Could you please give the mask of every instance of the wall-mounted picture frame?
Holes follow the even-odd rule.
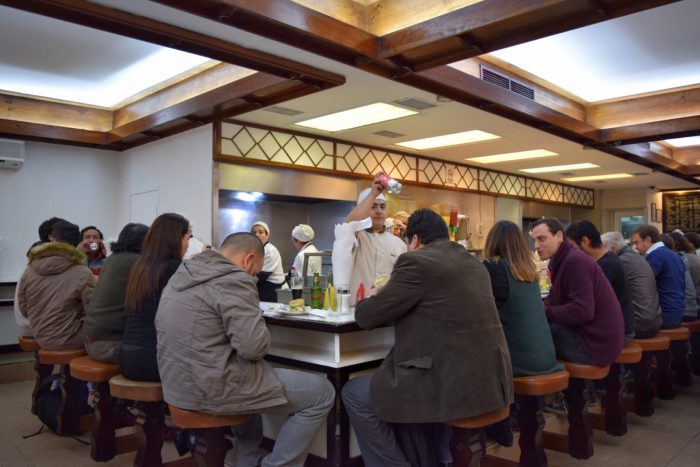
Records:
[[[650,203],[650,221],[653,222],[659,222],[659,220],[657,214],[656,203]]]
[[[662,222],[662,209],[655,209],[655,222]]]

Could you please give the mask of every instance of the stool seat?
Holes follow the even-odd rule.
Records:
[[[173,424],[178,427],[192,429],[217,428],[243,424],[249,419],[249,414],[227,415],[216,415],[181,409],[169,404],[170,413]]]
[[[522,395],[541,396],[562,391],[568,386],[569,373],[563,370],[547,374],[530,376],[514,377],[513,382],[514,390],[515,394]]]
[[[40,348],[39,344],[37,340],[31,337],[27,336],[19,336],[18,340],[21,350],[28,352],[37,352]]]
[[[663,329],[659,331],[659,335],[668,337],[672,341],[679,341],[688,340],[690,335],[689,329],[685,327],[677,327],[679,328],[667,329]]]
[[[641,361],[643,352],[642,347],[634,342],[632,342],[625,346],[622,350],[615,363],[624,364],[628,364],[637,363]]]
[[[111,395],[116,398],[147,402],[157,402],[163,400],[163,396],[161,383],[157,382],[149,382],[137,381],[128,379],[121,375],[113,376],[109,381]]]
[[[557,360],[564,365],[571,378],[575,378],[587,380],[597,380],[605,378],[609,371],[609,367],[601,367],[594,365],[587,365],[561,360]]]
[[[41,349],[38,351],[39,357],[40,364],[57,364],[62,365],[69,364],[72,360],[87,355],[86,349],[82,348],[81,349],[61,350],[51,350]]]
[[[642,347],[642,351],[655,351],[666,350],[670,348],[670,341],[669,337],[658,334],[655,336],[650,338],[642,339],[633,339],[632,342]]]
[[[486,426],[496,423],[508,417],[510,413],[510,406],[509,405],[500,409],[475,416],[458,419],[446,422],[445,423],[451,426],[456,427],[470,429],[480,428]]]
[[[90,382],[105,382],[111,380],[109,379],[120,374],[118,364],[114,363],[101,362],[86,356],[73,359],[70,363],[70,372],[73,377],[80,380]]]
[[[700,332],[700,320],[697,320],[693,321],[683,322],[682,327],[687,328],[691,334],[692,333]]]

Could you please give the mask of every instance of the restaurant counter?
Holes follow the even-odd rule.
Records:
[[[273,341],[265,359],[276,365],[325,374],[332,383],[336,391],[336,403],[327,418],[325,432],[322,428],[314,440],[306,466],[341,466],[360,465],[360,453],[341,400],[341,388],[353,374],[363,372],[378,366],[394,345],[394,326],[381,327],[370,331],[363,330],[354,322],[354,314],[342,314],[320,310],[307,309],[304,315],[288,314],[286,304],[261,302],[261,308]],[[267,449],[271,444],[270,439],[274,438],[283,421],[281,417],[264,417]]]

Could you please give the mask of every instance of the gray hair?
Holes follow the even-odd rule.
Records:
[[[611,231],[605,233],[601,235],[601,239],[602,243],[605,248],[609,249],[613,246],[621,249],[627,245],[621,233],[616,231]]]

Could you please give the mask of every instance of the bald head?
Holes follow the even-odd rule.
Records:
[[[253,234],[246,232],[237,232],[226,237],[220,247],[220,253],[241,269],[252,275],[256,275],[261,271],[264,259],[264,247],[260,240]]]

